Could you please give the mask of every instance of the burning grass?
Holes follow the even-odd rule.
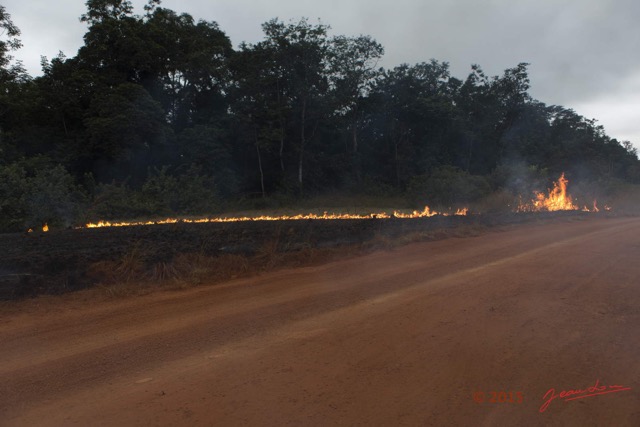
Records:
[[[404,219],[415,218],[426,218],[438,215],[443,216],[464,216],[468,214],[469,208],[460,208],[455,210],[443,211],[435,211],[426,206],[422,211],[415,211],[410,212],[399,210],[395,210],[390,213],[383,211],[362,214],[356,213],[324,212],[320,214],[314,213],[298,214],[264,215],[225,216],[209,218],[169,218],[154,220],[130,221],[100,221],[93,223],[87,223],[83,228],[94,228],[135,226],[163,224],[190,223],[223,223],[244,222],[267,221],[290,221],[313,220],[350,220],[379,219],[400,218]]]
[[[109,298],[116,298],[149,293],[156,289],[186,289],[194,286],[209,285],[282,268],[316,265],[336,260],[360,255],[379,250],[392,250],[397,247],[416,242],[438,240],[450,237],[466,237],[480,234],[487,227],[471,224],[465,226],[436,228],[418,231],[400,230],[392,231],[381,229],[374,233],[371,238],[358,242],[342,244],[338,242],[327,246],[310,236],[302,240],[291,240],[291,230],[287,231],[278,227],[271,237],[258,244],[253,252],[241,253],[221,253],[213,255],[204,251],[183,253],[161,260],[153,260],[157,256],[140,241],[135,242],[116,259],[96,261],[87,268],[86,277],[93,285],[97,292]]]
[[[263,243],[254,254],[225,254],[214,256],[198,253],[179,254],[172,260],[153,264],[143,270],[137,270],[137,276],[125,275],[118,278],[108,274],[103,275],[110,281],[101,281],[96,290],[104,297],[115,298],[146,294],[155,290],[180,290],[200,286],[212,285],[279,269],[312,266],[359,256],[380,250],[389,251],[408,244],[441,240],[449,238],[469,238],[481,235],[492,227],[483,224],[472,223],[453,227],[439,227],[426,230],[389,233],[381,230],[365,241],[357,243],[328,247],[316,247],[311,241],[298,246],[293,251],[282,236],[277,235]],[[125,265],[130,265],[130,271],[137,267],[142,260],[133,263],[132,253],[140,254],[134,250],[109,267],[109,271],[118,266],[122,272]]]
[[[78,228],[97,228],[139,226],[148,225],[185,223],[224,223],[278,221],[341,220],[387,219],[393,218],[406,219],[427,218],[435,216],[465,216],[473,212],[486,212],[510,210],[517,212],[545,212],[581,210],[587,212],[596,212],[600,210],[595,200],[580,207],[568,192],[568,181],[563,173],[547,192],[535,192],[533,199],[527,200],[520,194],[519,201],[513,204],[505,192],[497,192],[483,202],[478,203],[472,211],[469,207],[434,210],[427,205],[421,210],[394,209],[338,208],[323,210],[316,209],[312,212],[303,213],[289,212],[238,213],[215,217],[196,218],[190,217],[121,221],[108,221],[104,220],[88,223]],[[604,206],[604,210],[610,210],[609,206]]]
[[[558,180],[553,183],[553,188],[548,190],[547,194],[540,192],[535,192],[535,198],[529,201],[525,201],[520,196],[520,202],[515,210],[518,212],[538,212],[549,211],[547,212],[581,210],[585,212],[599,212],[596,199],[589,203],[590,207],[585,204],[582,208],[576,203],[568,192],[567,187],[569,182],[565,177],[563,172]],[[610,210],[609,206],[605,206],[604,210]]]
[[[436,216],[407,219],[400,218],[334,221],[254,221],[243,223],[212,223],[204,224],[182,223],[134,227],[108,227],[96,229],[55,230],[36,236],[25,234],[0,235],[0,243],[8,249],[0,266],[5,269],[5,281],[0,275],[0,299],[14,299],[47,294],[59,294],[90,288],[109,298],[151,292],[156,289],[179,289],[216,283],[280,268],[314,265],[380,250],[389,250],[410,243],[456,237],[467,237],[481,234],[486,228],[526,222],[585,217],[581,211],[561,212],[458,216]],[[19,275],[21,280],[8,280]]]
[[[351,208],[319,210],[305,214],[290,212],[264,212],[260,215],[240,214],[211,218],[178,218],[110,223],[102,222],[71,230],[45,230],[17,235],[5,236],[8,250],[2,266],[8,268],[6,276],[10,282],[4,291],[0,275],[0,300],[5,295],[14,298],[50,293],[61,293],[97,286],[110,296],[127,295],[161,287],[180,288],[218,282],[283,267],[308,265],[380,249],[388,250],[408,243],[454,237],[466,237],[480,234],[485,227],[543,219],[557,212],[566,217],[607,210],[599,207],[594,200],[590,208],[580,206],[568,191],[568,181],[562,174],[547,193],[537,192],[530,201],[513,204],[513,196],[505,190],[475,207],[477,214],[467,208],[434,211],[427,206],[422,211]],[[631,206],[640,207],[640,190],[635,192],[636,199],[627,197]],[[13,276],[20,277],[21,284],[16,285]]]

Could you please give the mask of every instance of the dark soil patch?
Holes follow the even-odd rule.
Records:
[[[257,271],[287,265],[298,265],[329,258],[321,252],[354,246],[374,249],[385,246],[376,242],[386,241],[419,232],[433,239],[456,235],[449,230],[463,226],[476,226],[487,227],[543,220],[578,218],[595,214],[576,212],[483,215],[402,219],[266,221],[227,223],[186,223],[90,229],[53,230],[47,233],[24,233],[0,234],[0,300],[7,300],[35,296],[41,294],[59,294],[91,287],[102,282],[111,274],[115,277],[137,280],[144,278],[161,281],[177,276],[176,258],[188,254],[224,263],[235,260],[228,276],[223,270],[217,279],[233,277],[240,271]],[[236,260],[241,258],[244,267],[238,269]]]

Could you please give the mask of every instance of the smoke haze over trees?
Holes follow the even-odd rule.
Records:
[[[448,63],[434,60],[382,69],[377,64],[385,49],[370,36],[349,37],[330,34],[329,26],[304,19],[289,21],[274,19],[263,24],[264,40],[235,49],[223,30],[214,22],[203,21],[162,7],[159,0],[149,0],[143,15],[135,14],[128,0],[87,0],[87,12],[80,19],[88,25],[83,46],[74,57],[42,58],[43,75],[32,79],[10,53],[20,48],[19,33],[4,6],[0,11],[0,230],[18,230],[41,221],[67,225],[84,218],[211,213],[240,200],[268,200],[282,196],[296,198],[336,191],[352,194],[403,195],[412,203],[452,204],[473,202],[499,192],[516,194],[565,172],[570,181],[605,187],[613,183],[640,183],[640,163],[632,144],[607,137],[602,127],[565,107],[545,104],[530,97],[527,63],[516,64],[499,76],[488,76],[475,64],[467,77],[450,76]]]

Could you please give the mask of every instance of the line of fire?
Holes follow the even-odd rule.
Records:
[[[229,217],[197,218],[169,218],[152,221],[100,221],[93,223],[88,223],[80,228],[122,227],[129,226],[139,226],[161,224],[172,224],[181,222],[188,223],[217,223],[259,221],[312,220],[343,220],[366,219],[380,219],[399,218],[403,219],[420,218],[426,218],[436,216],[465,216],[469,214],[469,207],[461,208],[454,210],[442,211],[432,210],[428,205],[423,210],[407,213],[395,210],[391,213],[379,212],[364,214],[345,214],[339,213],[305,214],[270,216],[269,215]],[[563,174],[553,183],[553,187],[546,192],[536,192],[534,198],[526,200],[521,196],[518,204],[513,210],[517,212],[542,212],[569,211],[600,212],[596,200],[591,201],[590,206],[584,205],[580,206],[568,192],[568,181]],[[44,224],[42,229],[43,233],[49,231],[48,225]],[[612,210],[608,205],[602,208],[607,211]]]

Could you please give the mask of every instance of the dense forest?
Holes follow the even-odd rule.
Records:
[[[466,78],[451,77],[448,63],[436,60],[384,69],[378,66],[385,49],[370,36],[333,36],[328,26],[304,20],[285,22],[276,19],[263,23],[264,40],[254,44],[243,43],[236,49],[219,25],[161,7],[160,0],[149,0],[142,15],[135,14],[129,0],[86,0],[87,12],[79,18],[88,26],[83,45],[74,57],[42,58],[42,76],[31,77],[11,53],[21,47],[19,31],[4,6],[0,6],[0,231],[20,230],[42,222],[66,227],[85,220],[181,214],[209,214],[233,207],[269,207],[314,195],[332,193],[379,196],[400,195],[414,206],[467,204],[504,194],[515,196],[546,185],[564,171],[569,179],[594,193],[621,183],[640,183],[640,163],[633,145],[608,137],[601,126],[565,107],[547,105],[531,97],[527,63],[517,64],[499,76],[487,76],[479,65],[472,65]]]

